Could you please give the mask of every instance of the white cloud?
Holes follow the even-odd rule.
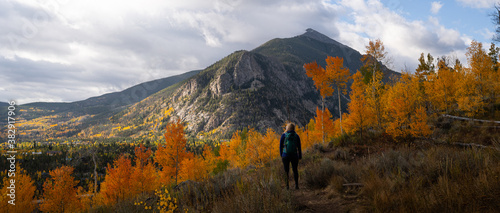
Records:
[[[416,21],[407,20],[397,12],[400,8],[397,3],[385,6],[379,0],[345,0],[334,2],[319,0],[281,0],[277,1],[257,0],[252,1],[236,0],[219,0],[215,1],[197,0],[173,1],[140,0],[128,1],[102,1],[98,0],[80,1],[67,1],[20,0],[16,1],[0,1],[0,70],[0,84],[5,90],[0,93],[0,101],[12,99],[27,101],[75,101],[113,91],[121,90],[138,83],[196,69],[202,69],[234,51],[242,49],[250,50],[271,39],[295,36],[304,33],[305,29],[312,28],[362,52],[369,39],[381,38],[395,61],[394,68],[399,71],[405,64],[415,64],[421,52],[429,52],[436,57],[465,49],[464,38],[458,31],[446,28],[433,19]]]
[[[276,37],[288,37],[302,33],[309,27],[314,28],[326,33],[335,33],[334,29],[324,30],[326,24],[318,21],[335,21],[336,17],[334,10],[321,0],[268,1],[262,0],[255,1],[229,0],[208,1],[202,0],[172,1],[141,0],[129,1],[66,1],[19,0],[15,1],[0,1],[0,72],[0,84],[11,89],[0,94],[0,101],[9,98],[24,100],[36,100],[75,101],[102,94],[100,88],[109,88],[116,91],[144,81],[168,76],[196,69],[202,69],[234,51],[241,49],[252,49],[266,41]],[[51,89],[40,90],[40,88],[49,88],[56,84],[61,86],[57,92]],[[38,76],[43,78],[35,78],[31,76]]]
[[[443,3],[439,2],[432,2],[431,5],[431,13],[436,14],[439,12],[443,5]]]
[[[459,2],[468,7],[475,8],[491,8],[499,1],[495,0],[456,0]]]
[[[370,39],[381,39],[392,58],[394,63],[392,68],[399,71],[406,67],[412,71],[416,68],[418,58],[422,52],[429,53],[436,57],[446,55],[458,50],[462,50],[466,48],[466,39],[456,30],[447,28],[441,25],[437,19],[421,20],[411,21],[386,7],[377,0],[358,0],[354,1],[344,0],[338,4],[349,11],[349,18],[337,23],[337,27],[341,29],[338,38],[339,41],[353,47],[364,54],[365,46]]]
[[[491,40],[495,35],[495,32],[489,31],[491,30],[487,28],[483,28],[479,33],[483,36],[483,39],[487,40]]]

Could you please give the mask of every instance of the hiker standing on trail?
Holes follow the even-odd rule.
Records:
[[[294,176],[295,184],[295,188],[299,190],[298,181],[298,172],[297,165],[298,167],[298,162],[302,157],[300,138],[295,131],[295,124],[289,123],[286,128],[286,131],[282,135],[280,141],[280,155],[282,159],[286,176],[285,180],[287,189],[289,189],[289,168],[291,163]]]

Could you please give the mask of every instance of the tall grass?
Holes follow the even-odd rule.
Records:
[[[363,193],[368,202],[367,210],[378,212],[492,212],[500,210],[500,174],[499,153],[491,150],[444,148],[433,148],[425,151],[414,152],[407,150],[389,151],[381,155],[368,164],[363,179]]]
[[[213,212],[293,212],[293,207],[291,203],[291,197],[290,193],[282,188],[281,183],[283,182],[280,177],[282,176],[282,171],[278,169],[278,164],[275,163],[275,165],[257,170],[252,174],[248,174],[242,177],[241,181],[237,182],[232,192],[225,193],[214,203]]]
[[[282,173],[279,161],[271,162],[271,166],[257,169],[251,169],[243,171],[239,169],[229,170],[208,180],[201,182],[192,182],[180,186],[176,188],[176,196],[179,201],[179,209],[187,210],[189,212],[292,212],[291,197],[290,193],[282,188]]]

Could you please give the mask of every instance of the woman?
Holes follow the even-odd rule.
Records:
[[[289,167],[291,162],[295,183],[295,188],[299,190],[298,181],[298,172],[297,165],[298,167],[298,162],[302,157],[300,139],[299,135],[295,131],[295,126],[293,123],[289,123],[286,128],[286,131],[282,135],[280,141],[280,155],[282,159],[286,176],[285,180],[287,189],[289,189]]]

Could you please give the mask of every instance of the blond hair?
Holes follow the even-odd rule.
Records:
[[[286,128],[286,132],[291,131],[295,131],[295,125],[292,123],[288,123],[290,124],[287,124]]]

